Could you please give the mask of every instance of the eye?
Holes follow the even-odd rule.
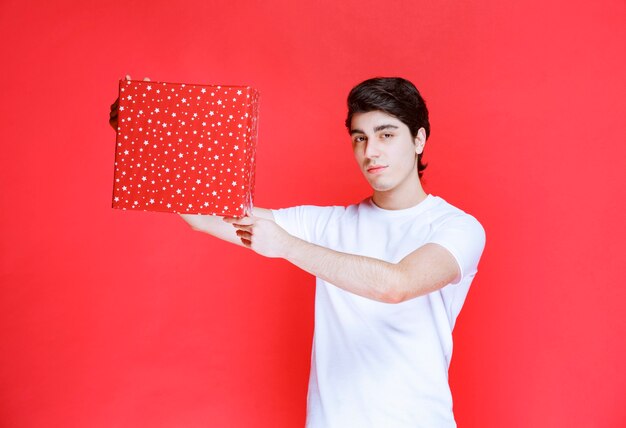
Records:
[[[391,133],[385,133],[383,134],[382,135],[383,139],[387,139],[393,137],[393,134]]]
[[[357,136],[353,138],[353,142],[356,143],[362,142],[365,141],[365,137],[363,136]]]

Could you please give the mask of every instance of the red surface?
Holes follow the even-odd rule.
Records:
[[[253,204],[254,170],[254,158],[258,127],[258,90],[249,87],[128,80],[119,81],[119,107],[116,143],[112,207],[120,209],[233,216],[241,217],[251,212]]]
[[[110,208],[115,135],[107,123],[109,106],[116,97],[118,80],[125,75],[163,81],[246,83],[259,89],[263,97],[258,129],[256,205],[264,207],[354,203],[369,192],[354,163],[344,123],[346,94],[355,83],[375,75],[401,75],[413,81],[423,93],[431,111],[432,132],[425,149],[425,188],[478,217],[487,231],[487,244],[476,278],[455,329],[455,347],[450,376],[459,427],[624,427],[625,288],[622,283],[626,93],[625,80],[626,6],[622,0],[591,2],[572,1],[358,2],[184,2],[9,2],[0,2],[2,156],[0,162],[0,425],[4,427],[292,427],[303,426],[313,311],[313,279],[282,260],[269,260],[193,231],[174,214],[118,211]]]

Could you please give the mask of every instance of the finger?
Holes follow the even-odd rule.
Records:
[[[231,218],[225,217],[225,220],[227,222],[234,225],[236,224],[239,225],[250,225],[254,224],[254,219],[253,219],[249,217],[235,218]]]
[[[250,241],[251,241],[252,235],[253,234],[249,231],[241,230],[237,230],[235,234],[241,238],[244,238]]]
[[[244,231],[251,233],[252,233],[252,226],[247,225],[243,225],[233,224],[234,227],[239,231],[239,230]]]
[[[251,247],[251,241],[247,239],[243,238],[240,238],[241,241],[243,245],[249,248]]]
[[[130,75],[127,74],[125,77],[126,80],[132,80]]]
[[[150,81],[150,78],[148,77],[144,77],[143,80],[146,81]]]

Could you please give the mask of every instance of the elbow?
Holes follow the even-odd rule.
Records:
[[[392,304],[399,304],[409,299],[406,293],[398,290],[392,290],[387,292],[381,297],[381,301],[385,303]]]
[[[194,223],[187,222],[187,225],[194,231],[200,231],[199,227],[193,224]]]
[[[401,280],[390,280],[385,283],[383,292],[379,295],[379,301],[390,304],[398,304],[403,302],[410,299],[410,297],[406,289],[406,283]]]
[[[192,230],[197,231],[204,232],[204,231],[196,221],[194,221],[194,217],[192,215],[179,213],[179,215]]]
[[[201,228],[193,224],[189,223],[188,222],[189,227],[194,231],[201,231],[199,232],[204,231]]]
[[[405,300],[402,296],[393,294],[388,294],[386,295],[381,297],[380,301],[384,303],[391,304],[398,304],[404,302]]]

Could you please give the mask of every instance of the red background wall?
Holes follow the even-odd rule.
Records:
[[[376,75],[401,75],[415,82],[429,103],[433,131],[425,149],[425,188],[478,217],[487,231],[487,247],[455,332],[455,349],[450,374],[459,427],[617,427],[626,425],[623,305],[626,295],[621,275],[624,261],[625,70],[626,10],[624,0],[588,1],[354,1],[178,2],[164,1],[86,2],[80,1],[28,2],[0,1],[1,94],[0,219],[0,425],[4,427],[290,427],[303,426],[313,312],[313,278],[282,260],[269,260],[191,230],[175,215],[111,210],[115,134],[107,123],[109,106],[116,97],[117,80],[128,73],[135,78],[196,83],[251,84],[262,93],[256,205],[272,208],[302,204],[349,204],[367,195],[369,190],[353,162],[348,137],[343,127],[346,94],[355,83]]]

